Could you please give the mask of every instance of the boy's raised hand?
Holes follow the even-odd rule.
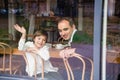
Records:
[[[26,30],[23,26],[21,27],[17,24],[15,24],[14,27],[16,30],[23,34],[26,34]]]

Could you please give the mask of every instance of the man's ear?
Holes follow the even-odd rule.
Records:
[[[73,23],[73,27],[72,25],[73,29],[76,29],[76,27]]]

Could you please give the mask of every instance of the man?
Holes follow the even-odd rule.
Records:
[[[91,38],[85,33],[81,31],[79,31],[77,30],[75,25],[72,19],[73,18],[64,17],[58,20],[58,30],[60,35],[64,40],[68,40],[68,44],[70,45],[72,43],[91,43]]]
[[[76,44],[81,43],[87,44],[90,43],[91,45],[92,41],[92,38],[91,38],[85,33],[81,31],[79,31],[77,30],[75,25],[72,19],[67,17],[64,17],[58,20],[58,30],[60,35],[64,40],[68,40],[68,43],[70,47],[72,42],[72,44],[76,43],[74,44],[78,43]],[[76,53],[76,50],[77,52],[79,48],[78,47],[74,47],[71,49],[64,49],[64,50],[60,52],[60,56],[63,57],[70,57],[71,54]]]
[[[59,55],[64,59],[68,59],[71,67],[72,67],[73,71],[73,72],[78,73],[74,75],[79,75],[77,74],[81,72],[78,71],[80,71],[82,66],[81,67],[81,63],[74,57],[72,56],[80,54],[81,55],[85,57],[93,59],[92,58],[92,52],[93,54],[92,50],[93,51],[91,46],[87,45],[87,46],[83,44],[86,44],[87,44],[92,42],[91,38],[85,33],[81,31],[78,31],[75,26],[75,25],[72,20],[71,18],[61,18],[58,22],[58,30],[60,35],[64,40],[68,40],[68,44],[72,47],[68,48],[66,48],[60,51]],[[87,73],[90,74],[89,72],[90,72],[88,68],[88,71],[86,70]],[[87,64],[88,67],[92,65],[88,64]],[[68,58],[71,57],[73,58]],[[86,61],[85,58],[84,60]],[[81,42],[82,44],[80,44]],[[75,78],[77,78],[76,76]]]

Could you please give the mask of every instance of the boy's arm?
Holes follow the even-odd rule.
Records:
[[[14,27],[16,30],[22,34],[21,38],[24,39],[26,38],[26,30],[23,26],[21,27],[17,24],[15,24]]]
[[[14,27],[17,31],[21,33],[22,35],[18,43],[18,49],[20,50],[24,50],[25,41],[26,37],[26,29],[23,27],[21,27],[17,24],[15,24]]]
[[[18,50],[25,50],[25,46],[24,48],[25,44],[25,39],[23,39],[21,38],[18,43]]]

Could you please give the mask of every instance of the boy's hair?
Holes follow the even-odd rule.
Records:
[[[70,26],[73,26],[74,24],[74,20],[73,22],[72,18],[68,17],[63,17],[58,19],[58,24],[64,20],[68,21]]]
[[[48,33],[44,30],[36,30],[33,35],[33,39],[37,36],[45,36],[46,38],[46,42],[48,38]]]

